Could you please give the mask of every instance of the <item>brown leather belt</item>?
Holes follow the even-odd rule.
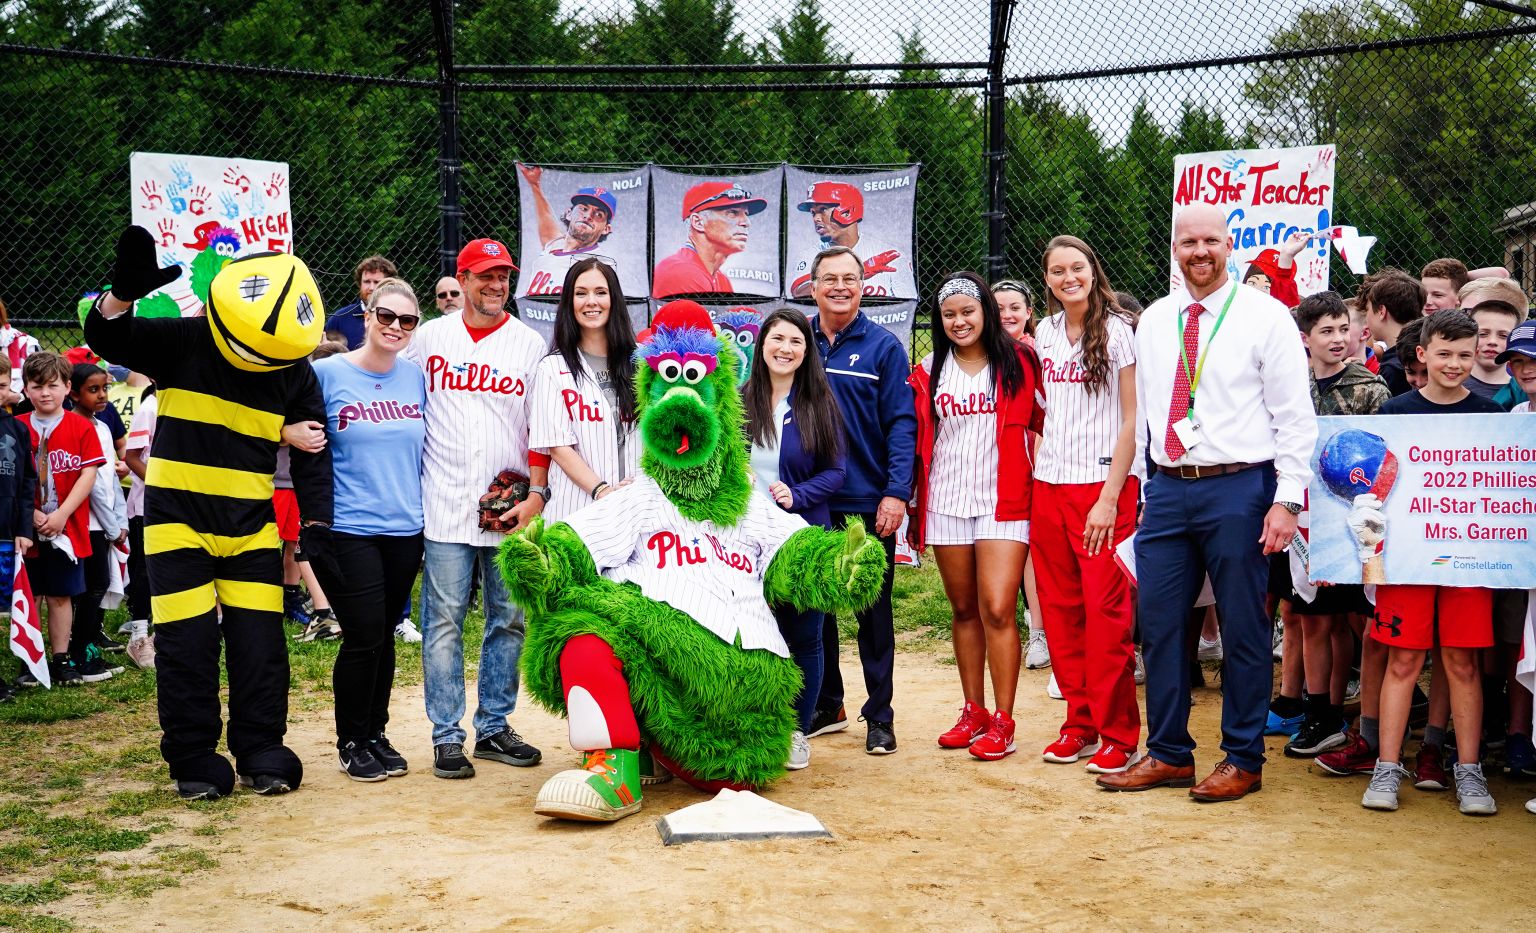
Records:
[[[1233,474],[1260,467],[1273,466],[1273,460],[1262,463],[1236,463],[1205,466],[1186,465],[1182,466],[1165,466],[1157,463],[1157,471],[1170,476],[1187,480],[1193,480]]]

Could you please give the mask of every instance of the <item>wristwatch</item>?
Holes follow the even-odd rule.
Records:
[[[1301,504],[1293,502],[1282,501],[1277,504],[1285,508],[1291,515],[1299,515],[1303,508]]]
[[[550,489],[548,485],[530,485],[528,489],[530,495],[538,493],[546,503],[550,500]]]

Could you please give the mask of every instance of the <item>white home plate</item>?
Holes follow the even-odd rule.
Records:
[[[687,807],[658,820],[657,827],[664,845],[701,841],[748,840],[791,837],[814,838],[830,838],[831,834],[814,815],[777,804],[749,791],[722,790],[712,800]]]

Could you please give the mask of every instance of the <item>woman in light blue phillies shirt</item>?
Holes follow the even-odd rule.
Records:
[[[407,602],[422,559],[424,522],[420,479],[425,431],[423,412],[426,403],[425,376],[413,362],[398,358],[420,321],[419,305],[410,286],[399,279],[387,279],[376,287],[364,309],[364,343],[357,349],[314,364],[325,399],[334,479],[334,516],[330,553],[313,559],[313,568],[344,629],[333,676],[339,769],[357,781],[379,781],[407,773],[407,763],[384,735],[395,666],[393,629]]]

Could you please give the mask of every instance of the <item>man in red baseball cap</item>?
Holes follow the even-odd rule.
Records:
[[[676,252],[657,263],[653,276],[652,294],[658,299],[683,294],[734,292],[732,283],[719,269],[729,257],[746,249],[751,225],[750,217],[765,209],[768,203],[732,181],[710,181],[694,185],[685,193],[681,207],[681,217],[687,225],[687,242]]]

